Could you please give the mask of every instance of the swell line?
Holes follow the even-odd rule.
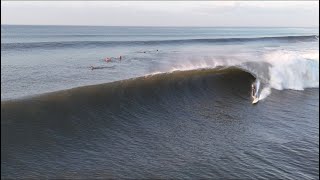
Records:
[[[269,37],[243,38],[228,38],[206,39],[187,39],[165,40],[161,40],[139,41],[69,41],[47,42],[39,42],[17,43],[1,43],[1,50],[14,50],[33,49],[42,48],[40,49],[65,48],[75,48],[92,46],[95,47],[121,46],[147,45],[161,45],[178,44],[201,43],[237,43],[248,42],[267,41],[290,42],[302,42],[315,41],[319,39],[318,35],[310,35],[308,36],[291,36]]]

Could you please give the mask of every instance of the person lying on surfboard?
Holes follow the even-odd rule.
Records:
[[[106,58],[105,59],[106,62],[111,62],[111,58],[108,57]]]

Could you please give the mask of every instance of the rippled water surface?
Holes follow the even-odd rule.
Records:
[[[196,179],[200,178],[257,179],[317,179],[319,175],[319,53],[318,29],[306,28],[206,28],[104,27],[29,26],[2,26],[1,60],[1,178],[166,178]],[[258,91],[261,99],[257,105],[251,105],[251,84],[258,79],[261,83],[261,87]],[[111,57],[111,62],[106,62],[105,57]]]

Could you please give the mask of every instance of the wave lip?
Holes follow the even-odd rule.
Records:
[[[71,41],[49,42],[39,42],[17,43],[1,43],[1,50],[18,50],[31,49],[35,49],[42,48],[40,49],[65,48],[75,48],[92,46],[97,47],[120,46],[148,45],[176,44],[200,43],[237,43],[246,42],[269,41],[292,42],[301,42],[316,41],[319,39],[318,35],[310,35],[308,36],[290,36],[268,37],[242,38],[227,38],[205,39],[187,39],[165,40],[161,40],[139,41]]]

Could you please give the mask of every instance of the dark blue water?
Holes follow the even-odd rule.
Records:
[[[144,27],[22,26],[1,26],[1,178],[159,178],[166,179],[171,178],[194,179],[204,178],[243,179],[317,179],[319,174],[319,53],[318,28],[236,28]],[[254,81],[261,81],[261,86],[258,90],[260,100],[258,104],[252,106],[251,87]],[[105,61],[108,56],[112,61]]]

